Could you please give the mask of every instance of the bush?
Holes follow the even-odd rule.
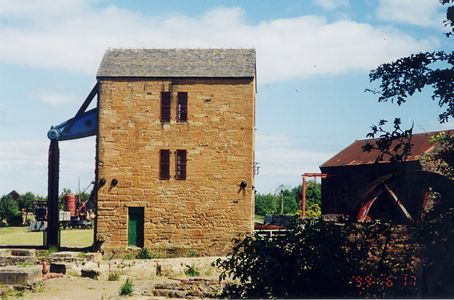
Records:
[[[8,195],[5,195],[0,198],[0,221],[10,218],[12,218],[20,215],[17,202]]]
[[[199,271],[193,266],[191,266],[187,265],[186,267],[185,274],[190,277],[195,277],[200,276],[200,271]]]
[[[120,295],[128,295],[132,293],[133,291],[133,285],[132,281],[129,280],[129,277],[124,284],[122,286],[120,291]]]
[[[153,259],[159,257],[149,249],[145,247],[146,248],[142,248],[140,252],[138,253],[137,258],[140,259]]]
[[[412,252],[405,253],[401,256],[396,256],[390,249],[391,238],[396,227],[391,224],[378,222],[366,224],[347,223],[342,225],[316,219],[292,226],[284,237],[249,236],[242,240],[237,240],[232,252],[226,260],[218,259],[215,264],[221,271],[220,280],[230,277],[238,282],[224,291],[224,296],[231,298],[342,298],[407,296],[417,295],[418,290],[409,290],[397,285],[389,288],[380,284],[372,285],[365,284],[366,277],[378,279],[384,276],[400,276],[404,274],[414,274]],[[358,284],[351,279],[360,277],[362,282]]]

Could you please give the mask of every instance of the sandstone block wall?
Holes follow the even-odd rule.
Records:
[[[253,230],[254,197],[253,181],[255,113],[255,83],[253,79],[175,79],[171,80],[151,79],[102,79],[100,86],[99,101],[98,170],[98,181],[103,178],[108,183],[99,189],[96,239],[103,242],[104,249],[128,248],[128,207],[144,207],[144,246],[158,252],[180,255],[193,251],[203,255],[224,255],[232,248],[232,238],[238,238]],[[175,180],[175,152],[178,148],[187,150],[187,180]],[[176,119],[177,92],[188,92],[188,122],[178,123]],[[160,122],[160,100],[162,91],[171,92],[172,97],[171,123]],[[170,163],[170,180],[159,180],[159,151],[165,149],[171,150]],[[245,190],[240,190],[239,183],[244,180],[248,184]],[[119,183],[113,188],[109,185],[114,177]]]

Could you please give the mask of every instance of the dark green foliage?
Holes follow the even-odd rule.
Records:
[[[425,217],[423,221],[419,224],[417,233],[424,250],[423,256],[424,270],[427,279],[425,295],[431,298],[446,297],[450,297],[454,296],[454,261],[452,256],[454,252],[454,209],[451,195],[451,199],[443,199],[437,196],[436,202],[433,208]]]
[[[411,229],[387,223],[376,222],[363,224],[353,223],[338,224],[314,219],[304,224],[296,224],[284,237],[274,238],[255,236],[239,240],[227,260],[218,259],[216,264],[222,271],[220,277],[221,281],[227,277],[238,280],[240,284],[228,286],[224,296],[236,298],[316,298],[389,297],[415,297],[420,295],[421,291],[420,287],[409,287],[402,284],[404,276],[416,273],[416,256],[419,250],[410,239],[406,250],[396,255],[398,240],[395,235]],[[375,280],[375,284],[369,284],[365,281],[366,275]],[[392,286],[386,286],[386,280],[396,283]],[[361,277],[361,285],[353,279]]]
[[[226,296],[245,298],[272,298],[333,297],[341,295],[354,296],[354,291],[349,283],[350,268],[352,265],[348,253],[342,249],[346,239],[340,228],[332,224],[326,224],[318,220],[308,223],[304,226],[294,226],[285,237],[274,239],[259,236],[249,237],[237,242],[230,257],[226,260],[217,259],[216,265],[222,269],[221,280],[228,276],[238,280],[241,284],[230,286],[226,291]]]
[[[290,190],[289,189],[283,190],[281,194],[263,194],[257,193],[255,197],[255,214],[259,215],[274,214],[280,214],[281,210],[281,195],[283,198],[283,214],[297,214],[301,212],[302,188],[300,185]],[[306,204],[306,210],[311,210],[311,212],[317,212],[320,210],[321,196],[321,185],[318,183],[312,183],[307,185],[306,194],[307,203]],[[311,216],[318,216],[321,214],[314,213],[310,213]],[[317,207],[313,205],[317,203]]]
[[[388,101],[395,102],[399,105],[406,102],[408,98],[417,92],[421,92],[423,88],[430,86],[433,90],[432,99],[438,102],[438,106],[444,110],[439,116],[440,123],[448,122],[450,118],[454,118],[454,52],[437,51],[433,52],[418,53],[407,57],[402,58],[390,63],[386,63],[371,71],[369,77],[371,81],[379,81],[380,85],[378,90],[365,89],[379,95],[378,102],[384,102]],[[394,131],[390,132],[384,130],[383,125],[388,121],[384,120],[379,121],[378,125],[373,125],[368,137],[375,137],[376,134],[380,134],[378,142],[368,143],[363,146],[363,151],[369,152],[373,149],[379,150],[380,154],[376,161],[383,160],[383,155],[390,155],[391,161],[404,161],[407,155],[411,153],[411,140],[413,127],[407,130],[402,130],[400,126],[401,122],[400,118],[396,118],[394,122]],[[445,24],[449,31],[447,35],[449,38],[454,31],[454,11],[453,0],[440,0],[441,4],[448,5]]]
[[[280,211],[280,204],[278,196],[271,194],[263,194],[257,193],[255,196],[255,214],[260,215],[272,214],[281,212]]]
[[[35,203],[37,196],[30,192],[28,192],[19,196],[18,203],[19,209],[24,209],[28,212],[33,212],[34,210]]]
[[[190,277],[195,277],[200,276],[200,271],[199,271],[193,266],[191,266],[187,265],[186,267],[185,274]]]
[[[454,293],[454,261],[451,256],[454,251],[454,203],[437,197],[433,208],[422,221],[401,225],[378,221],[363,223],[335,223],[314,219],[302,224],[295,224],[284,237],[251,236],[236,241],[236,245],[226,260],[218,259],[215,264],[222,270],[220,279],[232,278],[240,283],[231,285],[225,291],[224,296],[238,298],[293,298],[328,297],[343,298],[347,297],[388,298],[452,297]]]
[[[152,259],[157,258],[157,255],[154,253],[149,249],[145,247],[141,249],[137,256],[138,259]]]
[[[120,290],[120,295],[131,295],[129,294],[133,293],[133,285],[132,281],[128,278],[124,284],[122,286]]]
[[[408,57],[401,58],[391,63],[387,63],[370,72],[370,81],[381,80],[380,91],[375,93],[380,94],[379,101],[390,101],[395,102],[399,105],[406,102],[407,97],[411,96],[416,92],[421,92],[425,86],[431,86],[433,89],[432,99],[437,101],[439,106],[445,110],[439,117],[440,122],[447,122],[450,117],[454,117],[454,52],[448,53],[443,51],[414,54]],[[440,68],[440,64],[446,66],[446,68]]]
[[[407,156],[411,154],[411,149],[413,145],[411,142],[413,130],[413,126],[407,130],[400,129],[401,122],[400,118],[396,118],[393,125],[395,129],[391,132],[389,132],[382,127],[388,122],[385,120],[380,120],[378,124],[371,127],[372,131],[366,136],[374,138],[379,133],[379,137],[376,141],[368,142],[361,147],[364,152],[369,152],[372,150],[378,150],[379,153],[374,162],[379,162],[384,160],[392,162],[402,162],[406,160]]]
[[[6,195],[5,195],[0,198],[0,221],[2,221],[9,218],[13,218],[20,215],[20,214],[17,202],[10,197],[12,196]]]
[[[423,160],[425,165],[429,168],[434,170],[439,173],[448,177],[454,181],[454,135],[450,135],[443,132],[436,135],[432,138],[432,142],[436,148],[433,152],[426,155]]]
[[[88,200],[90,195],[87,193],[85,192],[81,192],[77,194],[76,193],[76,197],[79,201],[84,202]]]

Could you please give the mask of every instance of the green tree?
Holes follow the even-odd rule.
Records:
[[[432,138],[432,142],[436,148],[432,153],[427,154],[423,157],[423,161],[427,168],[435,171],[450,178],[452,180],[454,180],[454,135],[450,135],[444,132],[443,132],[436,135]]]
[[[454,51],[434,51],[414,54],[397,60],[393,62],[380,65],[377,69],[371,71],[369,77],[371,82],[380,81],[379,90],[365,89],[379,95],[378,102],[385,102],[390,101],[399,105],[403,104],[413,95],[426,87],[432,87],[433,91],[432,98],[444,110],[438,117],[440,123],[444,123],[454,116]],[[395,118],[393,131],[389,131],[385,129],[386,120],[380,120],[377,125],[373,125],[367,137],[380,137],[376,142],[364,144],[363,150],[368,152],[375,148],[381,153],[377,161],[383,160],[384,156],[388,155],[391,161],[404,161],[406,157],[411,151],[411,140],[413,127],[406,130],[402,129],[400,118]],[[445,24],[448,29],[448,39],[454,31],[454,0],[440,0],[441,5],[448,5]]]
[[[255,214],[265,216],[263,215],[270,214],[274,214],[279,213],[280,209],[280,204],[279,200],[277,196],[269,193],[270,194],[263,194],[257,193],[255,196]]]
[[[20,214],[17,202],[8,195],[5,195],[0,198],[0,221],[2,222],[7,219],[19,216]]]
[[[35,203],[37,198],[37,196],[31,192],[27,192],[27,193],[20,195],[18,201],[18,205],[19,209],[24,209],[28,212],[33,212],[34,210]]]
[[[428,86],[432,87],[433,91],[432,98],[444,110],[438,117],[439,122],[443,123],[454,117],[454,52],[438,51],[415,54],[399,59],[394,62],[381,65],[370,73],[370,81],[380,81],[380,89],[372,92],[379,94],[379,102],[388,101],[395,102],[399,105],[406,102],[410,96]],[[453,195],[443,195],[435,194],[433,207],[416,227],[413,233],[418,244],[422,246],[423,252],[422,258],[424,270],[424,282],[425,288],[422,292],[422,297],[452,297],[454,293],[454,263],[451,256],[454,251],[454,210]],[[406,157],[411,151],[412,128],[406,130],[402,129],[400,119],[395,118],[393,131],[389,132],[384,128],[387,120],[382,120],[376,125],[372,126],[372,130],[367,136],[374,137],[378,135],[379,139],[373,143],[369,143],[363,146],[364,151],[378,149],[381,154],[381,160],[385,154],[397,162],[404,161]],[[436,152],[425,157],[425,162],[436,171],[452,179],[454,167],[454,135],[443,134],[435,136]],[[439,0],[443,5],[447,5],[447,19],[444,24],[449,30],[446,35],[450,38],[454,32],[454,0]]]
[[[289,189],[282,190],[282,192],[278,194],[263,194],[257,193],[255,197],[255,214],[259,215],[272,214],[280,214],[281,210],[281,197],[283,197],[283,214],[300,214],[301,210],[302,192],[302,187],[300,184],[299,186]],[[307,185],[306,194],[306,210],[311,212],[307,215],[311,217],[316,217],[320,216],[321,196],[321,187],[320,183],[314,183],[312,182]]]

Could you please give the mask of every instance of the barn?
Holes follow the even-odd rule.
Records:
[[[362,221],[372,219],[387,219],[402,222],[407,220],[420,218],[424,213],[426,209],[430,208],[431,203],[428,191],[429,186],[444,190],[452,187],[452,182],[447,182],[445,178],[429,171],[422,163],[422,157],[435,149],[435,145],[431,142],[431,138],[439,132],[413,134],[411,141],[412,146],[411,153],[404,162],[390,162],[389,157],[385,156],[383,161],[375,162],[379,151],[364,152],[361,147],[368,142],[372,143],[376,141],[372,139],[355,141],[320,166],[321,172],[327,176],[322,179],[322,215],[346,215]],[[453,130],[444,132],[454,134]]]

